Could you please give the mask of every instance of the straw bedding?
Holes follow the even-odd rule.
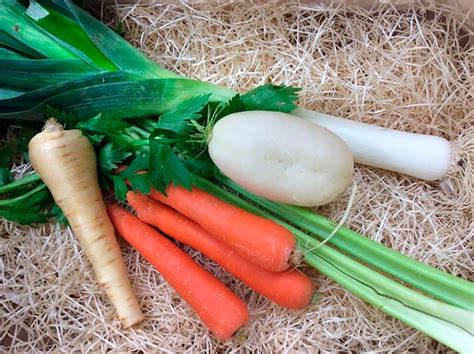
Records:
[[[233,2],[228,4],[128,5],[112,6],[102,11],[103,19],[112,25],[123,24],[126,38],[163,66],[193,78],[211,81],[240,91],[268,81],[302,86],[301,105],[307,108],[397,129],[439,135],[450,139],[458,145],[459,163],[443,181],[428,183],[395,173],[357,166],[354,180],[357,190],[346,225],[407,255],[467,279],[472,279],[471,249],[474,175],[473,76],[474,50],[467,45],[469,33],[461,26],[472,25],[466,15],[443,5],[398,9],[383,4],[370,10],[332,8],[289,3],[282,5]],[[385,351],[446,352],[446,347],[362,302],[325,277],[312,273],[318,288],[318,302],[305,311],[292,312],[282,309],[256,294],[195,252],[190,253],[248,303],[253,320],[231,340],[219,343],[209,334],[192,311],[148,264],[126,245],[122,247],[137,294],[148,319],[137,329],[122,330],[111,306],[97,284],[77,241],[70,231],[53,225],[26,227],[0,220],[0,347],[1,351],[145,350],[173,352],[226,351],[303,352],[316,351]],[[341,198],[317,211],[336,221],[344,214],[350,193],[349,189]],[[26,164],[13,168],[18,176],[30,170]]]

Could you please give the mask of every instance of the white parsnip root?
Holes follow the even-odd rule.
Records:
[[[78,130],[66,130],[53,119],[49,119],[45,125],[44,130],[31,139],[29,146],[29,154],[31,163],[51,192],[56,202],[63,211],[94,269],[99,283],[104,287],[121,321],[126,328],[142,321],[144,317],[130,283],[126,269],[115,234],[114,228],[108,217],[98,183],[95,152],[89,140]]]

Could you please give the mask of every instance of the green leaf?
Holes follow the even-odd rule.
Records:
[[[144,173],[142,174],[137,174],[129,177],[128,179],[131,184],[133,192],[134,191],[138,191],[144,194],[146,194],[150,193],[151,189],[151,182],[148,174]]]
[[[72,114],[47,105],[45,108],[47,118],[54,118],[60,123],[66,127],[70,129],[75,127],[78,121],[76,117]]]
[[[158,190],[164,193],[167,187],[171,182],[175,185],[180,185],[188,189],[191,189],[191,181],[190,174],[183,161],[178,158],[170,146],[162,143],[153,138],[150,141],[150,158],[149,169],[150,179],[154,187]]]
[[[14,156],[16,151],[16,143],[12,142],[0,147],[0,167],[6,168],[9,167],[10,163]]]
[[[92,143],[92,144],[96,145],[101,143],[105,136],[106,135],[94,134],[90,134],[92,135],[87,135],[87,136]]]
[[[128,123],[120,119],[116,119],[111,117],[103,117],[101,113],[100,113],[87,120],[78,123],[77,126],[79,129],[104,135],[111,134],[124,130],[130,126]]]
[[[13,181],[13,178],[11,173],[9,169],[5,167],[0,167],[0,186],[3,186]]]
[[[113,143],[109,143],[102,147],[98,156],[98,165],[102,172],[106,174],[114,170],[119,166],[116,166],[125,160],[125,159],[131,155],[131,153],[125,151],[120,148],[114,147]]]
[[[115,195],[117,200],[120,201],[124,201],[126,198],[126,196],[128,189],[124,178],[118,175],[110,175],[110,179],[111,178],[113,182]]]
[[[33,174],[26,175],[1,187],[0,188],[0,194],[6,194],[6,193],[19,195],[18,192],[24,192],[24,189],[29,186],[31,187],[31,185],[41,181],[40,176],[36,173],[31,173]]]
[[[69,223],[61,208],[55,203],[54,203],[50,211],[51,216],[54,217],[58,224],[63,226],[67,226],[70,224]]]
[[[205,151],[198,156],[194,158],[186,159],[185,162],[186,167],[193,173],[205,177],[213,177],[217,176],[220,172],[210,157],[207,151]]]
[[[176,78],[181,76],[162,68],[157,64],[149,59],[116,33],[84,11],[68,1],[60,1],[58,0],[54,2],[71,13],[74,21],[78,23],[89,37],[94,44],[114,65],[124,72],[126,72],[130,78],[134,79],[155,78]]]
[[[4,209],[0,208],[0,217],[4,218],[4,219],[8,220],[22,224],[43,223],[47,221],[47,215],[40,210],[39,208],[35,208],[31,209],[31,208],[26,212],[23,210],[8,209]]]
[[[68,50],[83,62],[88,64],[92,68],[113,71],[118,69],[95,45],[88,34],[83,29],[78,22],[47,5],[45,0],[41,6],[38,2],[31,2],[26,15],[29,16],[30,21],[40,28],[56,43]],[[41,16],[30,15],[32,7],[37,11],[43,12]]]
[[[206,104],[209,102],[210,96],[209,94],[193,97],[172,108],[160,116],[160,119],[155,127],[158,129],[171,131],[180,134],[184,134],[190,129],[189,120],[198,120],[201,116],[201,112]]]
[[[130,164],[126,169],[119,173],[119,175],[125,178],[129,178],[136,174],[136,173],[140,171],[147,170],[149,165],[150,156],[149,152],[139,152],[135,154],[135,157]]]
[[[0,102],[0,119],[5,117],[1,116],[13,113],[21,119],[28,120],[44,120],[45,116],[44,107],[48,105],[46,101],[50,98],[68,91],[84,87],[100,84],[124,81],[126,79],[122,73],[101,73],[92,76],[55,85],[52,85],[25,93],[1,99]]]
[[[153,79],[134,82],[115,82],[88,86],[59,93],[55,90],[54,94],[38,104],[27,104],[30,108],[25,110],[25,102],[21,102],[22,96],[16,97],[16,104],[24,108],[19,110],[14,107],[4,110],[2,106],[3,101],[0,101],[0,119],[15,119],[36,120],[44,118],[44,105],[50,105],[74,114],[81,120],[89,118],[102,112],[102,117],[111,117],[117,119],[143,117],[162,114],[192,97],[207,94],[212,94],[211,99],[216,100],[227,100],[230,91],[209,83],[186,79]],[[117,79],[123,79],[123,75]]]
[[[95,74],[97,72],[92,70],[89,66],[79,59],[0,59],[0,85],[12,87],[26,91],[36,89],[50,85],[78,79]]]
[[[213,125],[220,119],[230,114],[247,110],[239,94],[233,96],[230,100],[221,102],[217,101],[213,102],[209,102],[208,106],[205,108],[203,113],[207,116],[207,124]]]
[[[45,185],[41,184],[21,195],[13,198],[7,199],[0,199],[0,209],[8,210],[16,212],[30,213],[30,211],[35,209],[35,208],[39,210],[45,203],[51,200],[51,195]]]
[[[262,110],[271,111],[290,112],[296,108],[297,108],[295,102],[298,98],[298,93],[301,88],[297,88],[285,86],[275,86],[266,84],[268,85],[260,86],[242,95],[241,98],[247,110]]]

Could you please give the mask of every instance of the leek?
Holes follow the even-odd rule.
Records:
[[[102,72],[123,72],[128,80],[158,79],[183,79],[187,81],[185,88],[174,91],[177,100],[186,100],[191,92],[199,87],[198,95],[207,92],[221,98],[236,95],[231,90],[204,82],[186,79],[161,67],[143,56],[134,48],[115,33],[67,0],[49,0],[31,3],[27,9],[14,0],[0,0],[1,11],[0,16],[0,44],[21,54],[32,56],[38,59],[80,59],[97,73]],[[298,116],[325,127],[337,134],[347,143],[353,154],[355,162],[399,172],[423,179],[434,180],[444,177],[455,161],[455,147],[444,138],[396,131],[297,108],[293,113]],[[115,100],[108,100],[107,105],[119,104],[125,98],[131,106],[137,106],[145,102],[160,107],[161,98],[150,91],[150,96],[131,97],[127,96],[135,87],[126,85],[120,90],[120,83],[113,86],[101,85],[90,90],[85,89],[60,98],[61,107],[65,110],[74,110],[73,102],[77,94],[83,99],[92,101],[87,114],[98,114],[100,108],[104,108],[103,102],[98,102],[95,110],[95,101],[101,100],[101,96],[118,89]],[[0,114],[0,118],[11,119],[33,119],[29,115],[30,111],[20,113],[14,110],[14,114]],[[149,110],[122,110],[125,117],[141,117],[151,114]],[[58,104],[58,99],[52,101],[39,103],[34,114],[34,119],[43,119],[38,110],[43,111],[45,104]],[[155,114],[159,114],[165,112],[157,108]],[[66,65],[60,65],[66,71]],[[21,101],[21,95],[16,97]],[[394,149],[394,144],[400,148]]]

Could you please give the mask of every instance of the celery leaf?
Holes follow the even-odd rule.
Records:
[[[178,158],[173,150],[169,145],[161,143],[158,139],[152,138],[150,140],[150,161],[149,165],[150,169],[150,179],[154,187],[163,193],[165,193],[166,188],[171,182],[175,185],[180,185],[188,189],[191,189],[191,181],[190,174],[183,161]]]
[[[117,165],[124,161],[125,159],[131,155],[131,153],[115,147],[112,143],[108,143],[100,149],[98,156],[98,163],[99,167],[104,173],[108,173],[117,168]]]
[[[242,95],[241,98],[247,110],[255,110],[278,111],[287,113],[297,108],[295,102],[298,98],[299,88],[284,86],[278,86],[267,84],[258,87]]]
[[[65,128],[70,129],[76,126],[77,122],[77,118],[72,114],[58,109],[54,107],[47,105],[46,104],[45,110],[46,116],[49,118],[54,118],[65,127]]]
[[[111,178],[113,182],[115,195],[117,200],[120,201],[124,201],[126,198],[127,191],[128,191],[126,183],[124,178],[118,175],[110,175],[110,179]]]
[[[210,95],[204,95],[200,96],[197,96],[185,101],[181,104],[161,115],[156,127],[158,129],[170,131],[179,134],[186,134],[192,127],[188,122],[192,120],[198,120],[201,116],[201,112],[206,104],[209,102]]]
[[[133,192],[134,191],[138,191],[144,194],[146,194],[150,193],[151,189],[151,184],[149,175],[147,173],[144,173],[140,174],[136,174],[128,178],[131,184]]]
[[[77,124],[77,128],[90,132],[103,135],[112,134],[126,129],[131,126],[126,122],[124,120],[107,117],[103,117],[100,113],[85,121],[80,122]]]

